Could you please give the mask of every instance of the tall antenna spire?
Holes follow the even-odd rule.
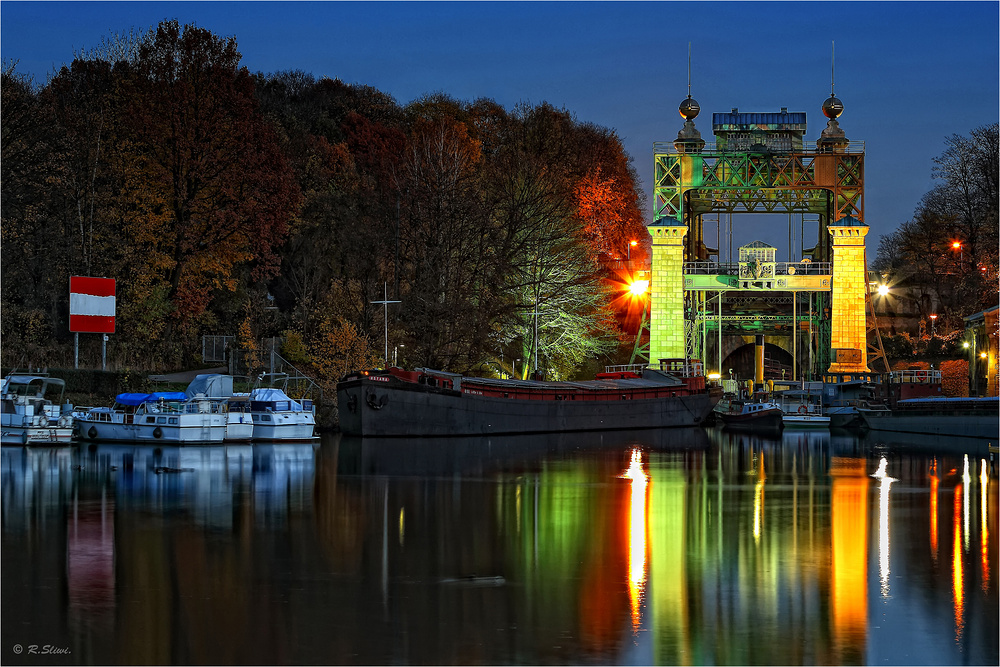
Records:
[[[688,70],[688,98],[691,98],[691,42],[689,42],[689,47]]]
[[[835,79],[834,75],[835,59],[835,43],[832,39],[831,44],[831,97],[835,97],[834,90],[834,85]]]

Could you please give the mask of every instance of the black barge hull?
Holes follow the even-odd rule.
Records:
[[[338,384],[338,411],[341,431],[346,435],[368,437],[421,436],[461,436],[491,434],[517,434],[625,429],[653,429],[697,426],[703,423],[718,399],[707,392],[666,397],[611,400],[547,400],[504,398],[478,395],[460,391],[436,389],[419,385],[389,384],[363,377]]]

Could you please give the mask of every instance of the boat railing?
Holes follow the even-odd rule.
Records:
[[[891,382],[899,384],[940,384],[942,380],[940,370],[914,370],[891,371],[890,376]]]
[[[703,363],[699,360],[678,358],[676,359],[660,359],[658,364],[637,364],[613,365],[605,367],[605,373],[617,373],[630,372],[641,376],[643,371],[648,368],[665,372],[684,377],[699,377],[704,375]]]
[[[605,373],[634,373],[641,376],[642,372],[649,366],[646,364],[627,364],[623,365],[613,365],[605,367]]]
[[[659,367],[651,366],[661,371],[685,377],[693,377],[704,376],[703,363],[699,360],[695,359],[675,358],[669,358],[665,359],[659,359]]]

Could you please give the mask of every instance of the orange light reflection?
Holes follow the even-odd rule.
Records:
[[[982,589],[986,594],[989,590],[990,576],[990,572],[988,548],[989,544],[988,513],[987,495],[989,482],[986,459],[981,459],[980,485],[981,505],[980,511],[981,521],[981,537],[980,541],[981,547],[982,584]]]
[[[954,607],[956,642],[960,642],[964,629],[964,575],[962,557],[961,534],[961,522],[963,487],[960,483],[956,488],[954,500],[953,513],[953,599]]]
[[[936,474],[931,477],[930,512],[930,543],[932,559],[936,562],[938,555],[938,494],[939,480]]]
[[[629,590],[633,633],[638,633],[641,618],[640,607],[646,584],[647,521],[646,508],[648,485],[648,477],[642,469],[642,452],[634,448],[629,468],[621,477],[631,479],[631,492],[629,534]]]

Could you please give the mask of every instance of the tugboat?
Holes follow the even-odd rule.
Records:
[[[783,413],[779,405],[767,399],[766,395],[758,394],[751,396],[731,394],[723,397],[715,408],[716,415],[723,422],[724,428],[744,432],[768,434],[780,434],[784,426]]]

